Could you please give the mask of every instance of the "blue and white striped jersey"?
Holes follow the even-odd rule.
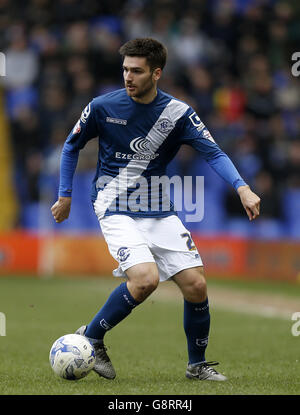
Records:
[[[166,168],[168,164],[174,157],[182,144],[188,144],[198,151],[216,172],[236,189],[240,186],[246,184],[231,161],[215,142],[195,111],[187,104],[158,89],[156,98],[150,104],[141,104],[136,102],[128,96],[125,88],[94,98],[83,111],[80,118],[67,138],[62,151],[60,178],[59,196],[72,196],[72,182],[78,159],[79,152],[90,139],[98,137],[99,147],[97,170],[93,181],[91,195],[98,217],[118,213],[126,214],[135,217],[164,217],[177,212],[174,208],[158,179],[166,175]]]

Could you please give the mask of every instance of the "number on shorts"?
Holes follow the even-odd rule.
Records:
[[[196,250],[196,246],[195,246],[190,234],[188,233],[185,233],[181,234],[182,239],[183,238],[187,238],[186,243],[187,246],[190,252],[191,251]]]

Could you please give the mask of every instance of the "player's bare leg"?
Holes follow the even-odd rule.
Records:
[[[210,319],[206,280],[204,274],[203,267],[195,267],[186,269],[180,272],[173,277],[173,281],[177,284],[183,295],[184,299],[184,327],[187,339],[189,360],[186,372],[186,376],[191,379],[208,380],[223,381],[227,378],[211,367],[219,363],[216,362],[207,362],[205,359],[205,353],[208,342]]]
[[[139,302],[143,302],[157,287],[159,283],[159,275],[157,265],[149,262],[135,265],[126,270],[126,274],[128,278],[127,287],[129,291],[135,300]]]
[[[94,347],[96,356],[96,363],[93,370],[100,376],[110,379],[114,379],[116,375],[114,368],[107,353],[107,349],[103,341],[104,336],[107,331],[111,329],[130,314],[133,309],[147,298],[156,288],[159,282],[159,276],[157,267],[155,263],[144,263],[132,266],[126,272],[128,279],[114,290],[106,302],[93,319],[88,326],[82,326],[75,332],[89,338]]]
[[[188,268],[176,274],[172,279],[178,286],[182,293],[184,298],[188,301],[194,303],[199,303],[205,301],[207,298],[207,286],[205,277],[203,267],[196,267],[192,268]]]

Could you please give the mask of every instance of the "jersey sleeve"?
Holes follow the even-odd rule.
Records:
[[[97,137],[99,133],[95,115],[95,110],[92,100],[83,110],[79,119],[68,136],[64,144],[61,156],[60,167],[60,173],[59,196],[71,197],[72,193],[72,183],[78,160],[80,150],[84,147],[87,142],[93,138]]]
[[[181,144],[187,144],[191,146],[200,153],[200,154],[214,170],[217,174],[230,184],[237,190],[238,186],[247,185],[228,156],[221,149],[215,141],[208,130],[195,111],[190,107],[180,121],[181,121],[180,130],[180,138]]]

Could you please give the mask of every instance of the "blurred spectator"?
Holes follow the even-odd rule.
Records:
[[[218,110],[225,121],[229,123],[234,121],[238,121],[243,115],[245,110],[246,100],[246,94],[240,86],[237,81],[229,80],[227,84],[223,85],[216,89],[214,96],[215,106]]]
[[[20,166],[24,167],[24,163],[28,154],[34,151],[41,151],[42,147],[42,144],[40,140],[40,128],[38,114],[29,107],[23,106],[25,107],[20,108],[14,119],[11,123],[12,137],[13,148],[14,154],[14,158],[16,166]]]
[[[300,139],[298,140],[290,143],[289,148],[287,160],[286,171],[285,182],[288,188],[300,189]]]
[[[269,118],[277,112],[277,107],[275,99],[274,92],[272,85],[272,80],[269,74],[268,73],[259,75],[253,79],[252,84],[249,88],[247,96],[247,108],[248,112],[252,113],[256,118],[261,118],[265,119]]]
[[[233,159],[242,177],[246,178],[250,185],[253,183],[254,178],[259,171],[262,167],[262,163],[258,153],[258,144],[256,141],[254,136],[248,133],[244,138],[236,142],[236,146],[233,152]]]
[[[22,107],[11,124],[12,133],[13,151],[15,166],[15,181],[19,194],[20,202],[23,203],[26,201],[39,201],[39,176],[42,160],[42,144],[40,141],[40,129],[39,120],[37,114],[28,107]]]
[[[179,63],[185,66],[189,65],[210,63],[213,58],[214,48],[213,40],[211,40],[203,33],[199,29],[197,20],[192,16],[187,15],[182,19],[181,19],[178,25],[179,29],[177,33],[173,36],[172,47]]]
[[[43,142],[45,148],[47,147],[49,142],[50,136],[54,127],[56,123],[61,122],[65,120],[68,108],[68,97],[66,91],[57,85],[58,86],[48,86],[42,91],[40,111],[39,115],[41,122],[41,138]]]
[[[281,213],[280,208],[280,193],[279,189],[276,189],[273,179],[271,175],[268,171],[261,170],[256,176],[253,185],[254,190],[263,200],[261,208],[261,218],[279,218]]]
[[[38,62],[38,58],[35,52],[28,45],[25,27],[22,25],[14,25],[8,29],[8,47],[5,51],[6,59],[6,70],[7,76],[5,76],[4,81],[6,88],[11,89],[24,88],[32,85],[35,81],[38,74],[39,67]]]
[[[77,21],[73,22],[67,26],[64,38],[64,45],[63,45],[67,53],[87,53],[90,47],[89,28],[88,23],[83,21]]]
[[[142,37],[149,36],[151,28],[151,23],[145,12],[143,2],[138,0],[128,1],[125,6],[122,14],[124,31],[126,35],[126,39],[137,38]]]
[[[63,145],[69,132],[68,124],[64,120],[59,122],[55,123],[51,131],[48,148],[45,150],[44,159],[44,164],[45,174],[57,176],[59,174],[60,164],[60,158]]]
[[[197,110],[201,116],[203,122],[206,122],[208,116],[212,111],[214,106],[213,99],[213,82],[212,77],[209,71],[205,67],[200,65],[199,65],[189,67],[187,73],[189,77],[191,85],[191,89],[190,93],[194,98],[196,104]]]

